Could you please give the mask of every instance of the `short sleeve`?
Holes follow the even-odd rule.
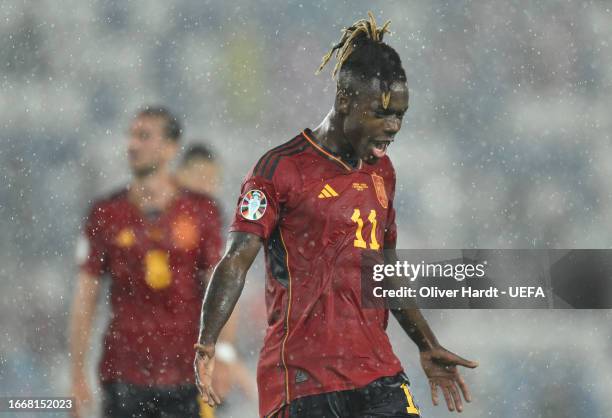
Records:
[[[77,244],[77,262],[82,270],[90,275],[98,277],[107,272],[108,268],[108,249],[104,231],[105,219],[105,213],[103,207],[99,205],[94,205],[90,211],[85,223],[84,233],[80,238]]]
[[[244,180],[241,187],[241,193],[236,206],[233,221],[230,227],[230,231],[252,233],[266,239],[270,236],[278,224],[283,206],[289,201],[291,192],[298,189],[299,177],[295,164],[283,158],[274,172],[269,178],[259,175],[254,175],[252,171]]]
[[[209,269],[216,265],[220,258],[223,242],[221,233],[222,225],[221,211],[217,203],[211,200],[207,200],[202,209],[200,221],[201,223],[199,230],[203,232],[200,237],[200,247],[199,252],[198,267],[202,269]]]

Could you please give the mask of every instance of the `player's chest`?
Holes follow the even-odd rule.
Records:
[[[121,217],[108,229],[106,238],[109,246],[115,256],[127,255],[138,256],[154,250],[161,250],[165,252],[179,254],[183,253],[187,254],[196,250],[205,231],[201,231],[199,222],[193,215],[159,216],[148,219],[136,213],[127,213]]]
[[[303,188],[300,194],[301,198],[295,203],[288,216],[294,224],[306,223],[308,228],[319,228],[329,232],[348,231],[355,229],[371,229],[376,225],[385,225],[389,206],[389,191],[386,186],[384,178],[376,173],[357,172],[355,173],[319,178],[306,178],[303,184]]]
[[[110,268],[115,284],[143,290],[170,290],[174,292],[193,293],[194,287],[199,284],[192,274],[196,268],[199,255],[200,242],[204,239],[201,227],[202,223],[194,212],[182,211],[169,211],[147,219],[138,211],[128,207],[125,211],[115,216],[106,235]]]

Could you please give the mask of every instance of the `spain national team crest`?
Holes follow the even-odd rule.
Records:
[[[371,175],[375,189],[378,200],[382,207],[386,209],[388,208],[388,198],[387,196],[383,177],[373,173]]]
[[[265,195],[261,190],[254,189],[245,193],[242,199],[240,206],[240,211],[242,215],[245,219],[252,220],[258,220],[263,217],[267,207],[267,200]]]

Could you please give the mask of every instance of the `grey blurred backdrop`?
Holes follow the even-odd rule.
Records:
[[[402,130],[389,151],[398,173],[397,205],[401,248],[609,248],[612,244],[612,94],[612,3],[608,1],[279,1],[181,1],[7,0],[0,3],[0,232],[0,395],[67,395],[68,365],[65,330],[75,273],[74,249],[84,214],[92,199],[129,181],[125,152],[127,123],[137,107],[149,102],[166,104],[184,119],[186,140],[205,139],[219,153],[225,171],[221,197],[228,219],[243,175],[265,149],[285,141],[305,127],[315,127],[332,104],[335,87],[327,72],[314,76],[319,60],[339,37],[340,29],[373,10],[379,19],[392,19],[392,35],[385,39],[401,54],[408,76],[412,102]],[[463,414],[469,417],[611,417],[612,404],[612,315],[606,311],[426,311],[443,345],[481,363],[479,370],[464,372],[475,399]],[[253,367],[263,336],[261,314],[263,282],[261,262],[250,276],[242,308],[244,328],[239,348]],[[442,406],[433,409],[414,345],[392,325],[390,331],[425,417],[451,417]],[[224,416],[256,416],[255,407],[237,395]],[[92,350],[92,380],[103,324],[101,320]]]

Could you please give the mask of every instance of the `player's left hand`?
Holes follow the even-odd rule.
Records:
[[[449,411],[453,411],[462,412],[463,407],[460,390],[466,402],[471,402],[471,396],[468,388],[464,380],[458,371],[457,366],[462,366],[473,369],[477,367],[478,363],[464,359],[457,355],[441,347],[437,347],[420,353],[421,364],[425,373],[429,380],[433,404],[438,405],[438,388],[439,386],[445,398]]]
[[[205,345],[197,344],[193,347],[196,349],[196,354],[194,364],[196,380],[196,384],[201,394],[203,401],[212,407],[221,404],[221,400],[212,387],[213,373],[215,360],[214,359],[215,349],[214,345]]]

